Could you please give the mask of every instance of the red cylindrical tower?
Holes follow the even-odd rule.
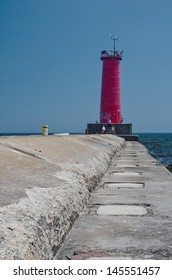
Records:
[[[120,60],[122,60],[122,52],[115,51],[115,47],[114,46],[114,51],[102,51],[101,54],[101,60],[103,61],[102,80],[101,95],[100,116],[100,123],[106,123],[111,120],[111,123],[117,124],[121,123],[121,114],[120,93]]]

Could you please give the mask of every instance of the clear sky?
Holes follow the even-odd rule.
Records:
[[[122,113],[125,123],[132,122],[134,132],[172,132],[172,0],[56,0],[0,0],[0,132],[41,132],[42,124],[49,124],[49,132],[84,132],[88,122],[95,122],[99,117],[102,65],[100,58],[101,49],[111,50],[114,43],[109,39],[110,34],[118,35],[117,50],[124,50],[123,59],[121,63],[121,93]]]

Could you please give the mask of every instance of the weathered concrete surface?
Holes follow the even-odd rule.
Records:
[[[76,136],[52,136],[44,137],[40,136],[14,137],[1,137],[0,140],[0,242],[0,259],[51,259],[53,258],[75,219],[82,210],[90,195],[90,190],[96,186],[106,171],[115,153],[119,151],[124,143],[123,139],[109,135],[80,135]]]
[[[110,216],[119,216],[123,215],[136,216],[143,215],[147,214],[147,211],[145,207],[136,205],[113,205],[109,204],[111,205],[103,205],[98,207],[97,211],[97,215]]]
[[[62,247],[57,254],[56,259],[154,259],[172,259],[172,174],[163,166],[158,163],[148,152],[144,146],[137,142],[126,142],[123,148],[116,158],[114,157],[110,166],[98,187],[92,193],[88,204],[81,216],[77,218],[74,225]]]

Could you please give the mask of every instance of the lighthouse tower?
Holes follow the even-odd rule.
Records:
[[[103,61],[102,74],[101,98],[100,107],[100,123],[106,123],[110,121],[111,123],[116,124],[120,124],[122,119],[121,116],[121,112],[120,91],[120,62],[122,59],[122,52],[117,51],[115,46],[116,40],[119,38],[116,36],[112,36],[111,34],[111,39],[112,39],[114,43],[114,47],[112,51],[107,51],[105,50],[101,52],[101,60]]]
[[[117,36],[110,36],[113,41],[113,50],[110,51],[104,50],[101,52],[102,68],[101,92],[100,109],[100,121],[97,120],[95,123],[87,123],[86,134],[114,134],[124,138],[128,141],[138,141],[138,136],[132,134],[132,123],[123,123],[121,115],[121,111],[120,88],[120,63],[122,59],[122,55],[123,51],[120,52],[116,50],[116,46],[115,45],[118,38]]]

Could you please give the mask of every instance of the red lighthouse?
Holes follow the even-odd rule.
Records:
[[[105,50],[101,52],[101,60],[103,61],[102,78],[101,94],[100,115],[100,123],[105,123],[110,122],[116,124],[120,124],[121,122],[121,113],[120,92],[120,62],[122,59],[122,52],[120,52],[116,51],[115,46],[115,41],[119,38],[115,36],[115,37],[111,36],[111,38],[114,42],[114,49],[110,51]]]
[[[102,76],[101,94],[100,109],[100,122],[96,121],[95,123],[87,123],[86,134],[114,134],[124,138],[125,140],[130,141],[138,141],[138,135],[132,135],[132,123],[122,123],[121,111],[120,90],[120,62],[122,59],[122,55],[123,51],[120,52],[115,50],[115,44],[118,37],[112,35],[111,38],[114,42],[114,46],[113,50],[109,51],[105,50],[101,52],[101,59],[103,63]]]

